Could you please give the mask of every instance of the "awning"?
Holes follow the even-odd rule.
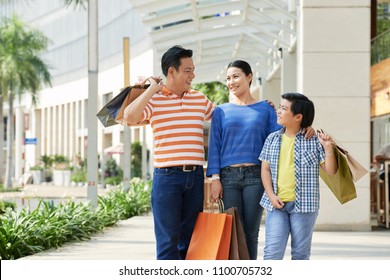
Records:
[[[104,149],[104,154],[108,155],[117,154],[124,154],[124,145],[123,143],[119,143],[116,145],[114,145]]]
[[[160,65],[161,55],[170,47],[177,44],[193,50],[196,70],[196,83],[218,80],[223,81],[225,77],[225,68],[229,62],[235,59],[242,59],[248,61],[253,68],[256,78],[268,78],[279,66],[281,59],[280,48],[284,51],[294,51],[296,43],[296,6],[299,1],[289,0],[206,0],[128,0],[141,15],[144,24],[148,27],[155,51],[155,65]]]

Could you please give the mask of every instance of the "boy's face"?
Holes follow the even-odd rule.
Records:
[[[291,110],[291,102],[285,99],[282,99],[278,109],[277,112],[277,123],[285,127],[289,127],[294,126],[301,123],[302,119],[302,115],[301,114],[293,115],[293,113]]]

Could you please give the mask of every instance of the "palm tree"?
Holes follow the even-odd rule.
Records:
[[[66,6],[71,6],[72,4],[75,8],[77,7],[84,8],[85,10],[88,0],[63,0],[63,1]]]
[[[2,176],[4,173],[3,169],[4,171],[3,157],[4,137],[4,133],[3,114],[3,94],[4,94],[1,90],[1,86],[0,88],[0,159],[0,183],[2,180]],[[20,2],[27,1],[25,0],[0,0],[0,7],[2,10],[5,6],[13,4],[14,5]],[[4,47],[0,45],[0,48]],[[0,49],[0,53],[1,53],[1,49]]]
[[[12,151],[13,143],[13,101],[15,96],[19,97],[27,92],[31,93],[33,102],[35,104],[37,94],[42,84],[46,84],[51,85],[51,76],[48,70],[48,67],[38,55],[47,49],[48,39],[39,31],[29,27],[28,25],[20,21],[16,15],[11,18],[5,19],[0,28],[0,92],[8,99],[9,107],[7,125],[7,160],[6,169],[5,188],[10,188],[13,171],[13,155]]]

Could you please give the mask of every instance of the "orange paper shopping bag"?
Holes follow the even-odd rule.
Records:
[[[229,256],[231,234],[232,230],[232,215],[224,213],[214,213],[200,212],[198,215],[187,253],[186,258],[188,260],[228,260]]]

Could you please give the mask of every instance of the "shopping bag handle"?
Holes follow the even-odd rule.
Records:
[[[332,135],[333,140],[332,144],[333,148],[335,148],[339,150],[339,151],[345,155],[348,154],[348,151],[343,148],[340,147],[340,145],[338,145],[335,141],[334,137]],[[317,129],[317,133],[324,133],[323,129],[319,129],[318,131]]]
[[[213,203],[210,203],[208,207],[204,210],[207,210],[204,212],[215,213],[223,213],[225,209],[224,208],[224,204],[222,198],[219,198],[218,200]]]

